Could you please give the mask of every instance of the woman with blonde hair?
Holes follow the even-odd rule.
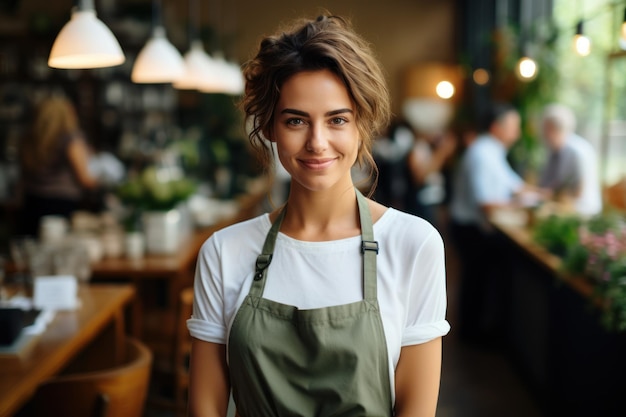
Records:
[[[79,127],[79,123],[75,108],[71,101],[63,97],[51,97],[41,101],[38,105],[30,132],[24,137],[20,144],[21,187],[23,195],[23,204],[19,228],[20,234],[37,236],[40,218],[46,215],[58,215],[69,217],[71,213],[78,209],[85,190],[97,188],[98,181],[90,174],[88,168],[89,148]]]
[[[242,105],[252,129],[248,135],[268,165],[277,156],[292,178],[286,204],[274,211],[216,232],[201,248],[196,269],[193,316],[187,323],[193,339],[190,367],[189,411],[191,416],[225,416],[231,389],[238,416],[429,416],[435,416],[441,369],[441,338],[450,329],[445,317],[446,304],[444,250],[440,234],[425,220],[387,207],[363,196],[351,178],[354,164],[372,163],[372,138],[389,122],[389,96],[382,71],[367,43],[341,17],[324,15],[314,20],[303,21],[263,40],[255,57],[245,65],[246,90]],[[271,143],[276,145],[277,155],[273,155]]]

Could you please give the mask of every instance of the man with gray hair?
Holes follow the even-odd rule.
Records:
[[[602,209],[602,203],[596,153],[592,145],[586,140],[575,133],[576,121],[574,114],[569,108],[560,104],[550,104],[544,108],[541,124],[542,134],[545,143],[549,150],[549,154],[544,167],[541,173],[539,186],[551,190],[555,199],[564,202],[571,202],[576,212],[582,215],[589,216],[599,213]]]

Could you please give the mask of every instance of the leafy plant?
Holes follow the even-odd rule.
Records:
[[[118,187],[117,194],[124,204],[128,205],[140,211],[165,211],[175,208],[178,204],[187,199],[195,192],[196,188],[195,182],[184,177],[172,178],[160,174],[157,166],[149,166],[142,171],[141,174],[129,179]]]
[[[537,223],[533,231],[533,236],[535,241],[546,248],[549,251],[557,255],[564,256],[568,250],[578,243],[578,229],[581,223],[580,218],[573,216],[562,216],[552,215]]]
[[[585,221],[569,217],[559,218],[555,216],[550,217],[538,223],[534,231],[535,242],[543,245],[550,251],[563,257],[563,269],[569,274],[579,276],[583,275],[589,278],[594,284],[594,292],[595,298],[601,300],[603,307],[602,322],[608,329],[621,331],[626,330],[626,221],[617,214],[607,214],[597,216]]]

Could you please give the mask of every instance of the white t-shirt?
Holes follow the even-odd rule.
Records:
[[[419,344],[447,334],[450,328],[445,318],[447,300],[443,241],[434,227],[423,219],[389,208],[373,226],[375,239],[380,243],[377,261],[378,298],[389,356],[390,378],[393,387],[394,373],[402,346]],[[271,226],[268,213],[253,219],[222,229],[211,236],[200,250],[196,271],[193,316],[187,323],[192,336],[205,341],[226,344],[230,328],[239,307],[248,293],[254,275],[256,258],[261,252],[265,238]],[[279,232],[272,261],[269,267],[263,298],[305,309],[310,309],[352,303],[363,299],[361,241],[360,236],[325,242],[299,241]]]
[[[507,162],[507,150],[503,144],[490,135],[482,135],[475,140],[466,151],[456,173],[451,209],[451,214],[454,220],[462,224],[485,225],[487,222],[481,208],[482,205],[489,204],[507,203],[512,201],[514,193],[524,186],[523,181]]]

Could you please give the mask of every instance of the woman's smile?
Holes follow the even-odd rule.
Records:
[[[315,159],[300,159],[299,162],[306,167],[313,170],[323,170],[331,166],[336,159],[337,158],[323,158],[319,159],[317,158]]]

